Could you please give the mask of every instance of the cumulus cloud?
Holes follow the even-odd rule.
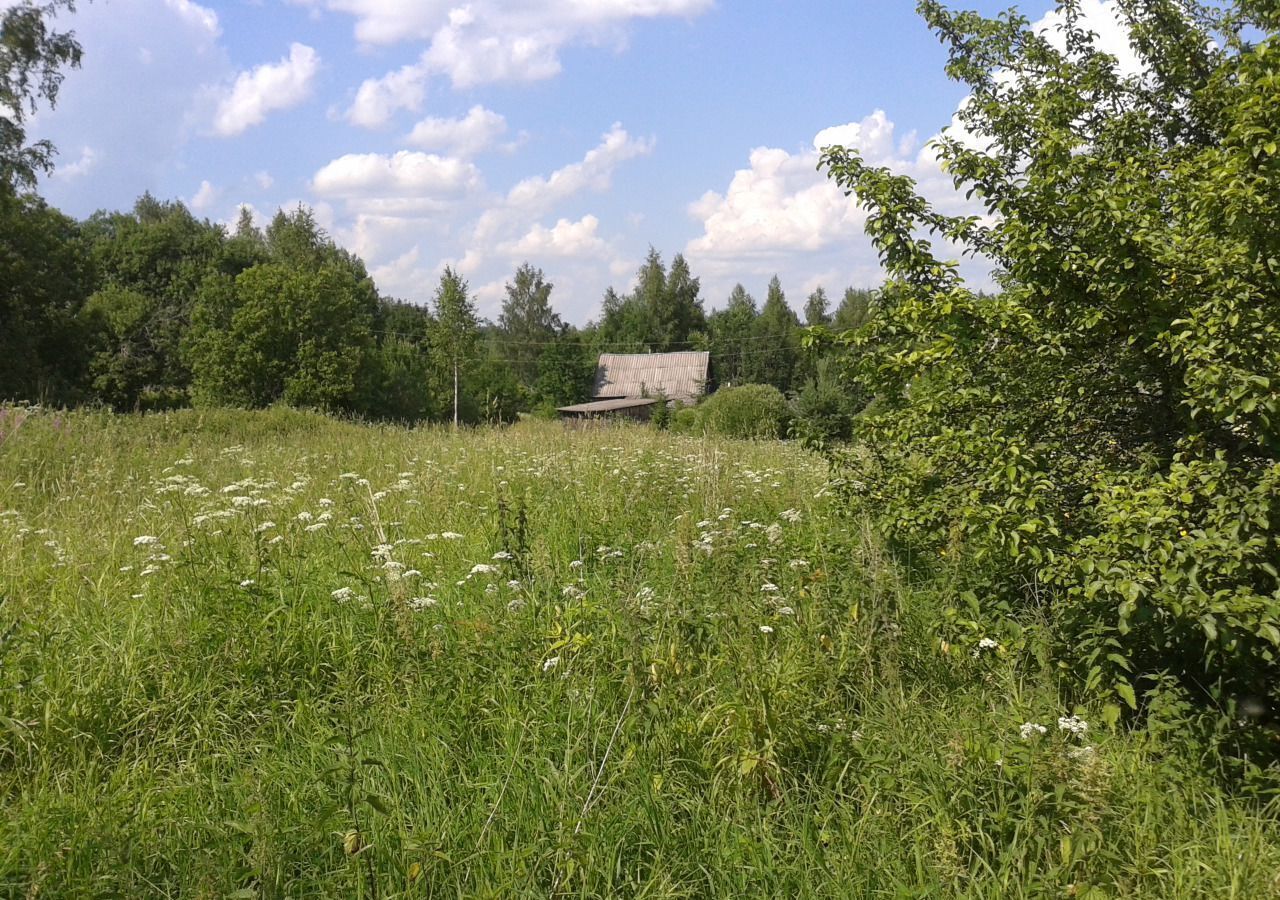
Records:
[[[96,165],[99,159],[97,151],[93,147],[83,146],[80,155],[75,162],[60,166],[56,169],[54,177],[66,181],[82,177],[90,172]]]
[[[200,185],[197,191],[189,201],[189,206],[194,210],[198,212],[202,212],[210,208],[216,201],[220,192],[207,180],[203,180]]]
[[[463,118],[444,118],[430,117],[417,123],[406,139],[410,145],[426,150],[439,150],[459,156],[472,156],[487,149],[506,131],[507,123],[503,116],[480,105],[472,107]]]
[[[500,251],[509,257],[526,259],[596,257],[601,257],[609,251],[608,245],[597,233],[599,222],[596,216],[588,214],[575,222],[561,217],[551,229],[537,223],[520,239],[500,246]]]
[[[399,110],[419,110],[424,100],[428,74],[424,66],[412,63],[376,79],[367,79],[361,85],[352,104],[346,114],[347,120],[352,124],[371,129],[385,126]]]
[[[713,0],[598,0],[594,2],[555,0],[476,0],[464,5],[438,0],[293,0],[315,8],[322,7],[355,17],[355,35],[362,44],[387,45],[409,41],[426,43],[417,61],[362,84],[345,116],[352,124],[373,129],[385,125],[398,110],[420,110],[432,75],[448,77],[456,89],[499,82],[526,82],[551,78],[561,71],[560,51],[567,46],[585,44],[621,46],[625,41],[625,27],[631,20],[662,17],[694,17],[713,7]]]
[[[380,198],[387,199],[437,197],[456,194],[477,188],[481,183],[480,171],[472,164],[461,159],[411,151],[400,151],[392,155],[372,154],[348,154],[332,161],[318,171],[312,181],[312,188],[318,195],[339,198]]]
[[[226,137],[235,136],[263,122],[270,113],[290,108],[299,104],[310,96],[314,79],[320,67],[320,57],[313,48],[296,42],[291,45],[289,55],[277,63],[260,65],[238,75],[226,96],[221,99],[214,117],[213,130],[216,135]]]
[[[185,21],[215,37],[221,34],[218,16],[214,11],[189,0],[164,0],[164,5]]]

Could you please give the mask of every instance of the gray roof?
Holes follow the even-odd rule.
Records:
[[[607,400],[601,400],[557,408],[559,412],[570,413],[601,413],[648,406],[658,402],[656,398],[647,398],[635,397],[630,398]]]
[[[709,353],[704,350],[667,353],[633,354],[601,354],[597,369],[594,393],[595,397],[639,397],[645,395],[654,396],[661,393],[671,400],[691,401],[700,398],[705,392],[708,379]]]

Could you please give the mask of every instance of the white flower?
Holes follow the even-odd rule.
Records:
[[[770,544],[776,545],[781,542],[783,535],[782,527],[776,523],[772,523],[766,530],[766,536]]]
[[[427,596],[425,597],[416,597],[412,598],[408,601],[408,605],[415,611],[420,611],[424,609],[436,606],[439,601],[433,597]]]
[[[232,505],[237,508],[245,508],[251,506],[254,502],[252,498],[244,495],[238,495],[231,498]]]
[[[761,591],[765,593],[776,593],[779,589],[777,585],[769,582],[766,582],[761,585]]]
[[[542,664],[542,670],[544,673],[556,667],[561,662],[561,657],[556,656],[548,659]]]
[[[318,501],[318,505],[323,508],[328,508],[334,506],[334,501],[328,498],[322,498]]]
[[[298,513],[295,517],[297,521],[304,522],[311,522],[314,517],[312,513],[304,510]]]
[[[1037,723],[1027,722],[1022,725],[1019,730],[1020,735],[1023,740],[1029,740],[1034,734],[1044,735],[1048,729],[1044,726]]]
[[[581,559],[576,559],[570,562],[569,567],[576,570],[582,568],[584,564]]]
[[[773,627],[766,625],[760,625],[759,628],[760,633],[767,635],[773,633],[774,631]]]
[[[505,550],[494,553],[491,559],[496,561],[509,560],[514,558],[513,554]]]
[[[1089,760],[1094,755],[1095,751],[1094,747],[1090,745],[1085,746],[1069,748],[1067,752],[1068,757],[1074,760],[1085,762]]]
[[[515,579],[511,579],[506,582],[507,587],[513,590],[517,590],[521,588],[521,582]]]
[[[339,602],[346,602],[354,598],[355,594],[354,590],[349,587],[343,587],[331,592],[332,598]]]
[[[350,472],[346,472],[339,475],[340,479],[345,480],[354,480],[359,478],[358,474]]]
[[[793,608],[789,606],[782,606],[777,611],[779,615],[788,616],[794,616],[795,612]]]
[[[999,645],[997,641],[988,637],[983,637],[978,643],[978,648],[981,650],[991,650],[998,649]]]
[[[247,588],[255,585],[256,581],[253,579],[245,579],[240,582],[240,588]]]
[[[801,559],[793,559],[788,564],[791,569],[796,570],[809,567],[809,561]]]
[[[585,592],[573,585],[568,585],[562,588],[562,596],[572,599],[579,599],[585,596]]]
[[[255,528],[256,533],[262,533],[276,527],[276,523],[269,521],[264,521]]]
[[[788,509],[779,514],[781,518],[791,523],[798,523],[802,517],[801,513],[795,509]]]
[[[1088,723],[1075,715],[1068,717],[1059,717],[1058,722],[1058,726],[1060,730],[1067,731],[1074,735],[1081,735],[1088,731]]]
[[[477,564],[471,568],[469,577],[479,575],[488,574],[492,574],[498,571],[497,567],[487,564]]]
[[[147,546],[154,545],[159,543],[159,538],[151,535],[141,535],[133,539],[133,544],[135,547],[142,546]]]
[[[323,522],[318,522],[305,526],[304,530],[307,532],[312,533],[327,527],[327,523]]]
[[[447,531],[440,534],[440,538],[447,540],[459,540],[464,537],[462,534],[454,532]]]

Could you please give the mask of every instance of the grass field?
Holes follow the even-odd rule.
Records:
[[[125,416],[4,412],[0,434],[0,897],[550,897],[1280,897],[1280,813],[1264,790],[1234,791],[1170,708],[1136,731],[1103,729],[1090,709],[1064,709],[1054,669],[990,641],[945,648],[933,631],[946,585],[908,585],[861,520],[841,515],[820,463],[793,446],[680,439],[640,427],[570,433],[551,423],[466,433],[367,427],[286,411]]]

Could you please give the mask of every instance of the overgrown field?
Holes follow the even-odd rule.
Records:
[[[1054,667],[988,639],[963,648],[944,646],[932,630],[946,585],[909,585],[859,520],[840,515],[821,464],[793,446],[680,439],[642,428],[569,433],[552,424],[463,433],[364,427],[292,412],[29,416],[7,410],[0,427],[0,895],[13,897],[872,896],[1280,897],[1280,815],[1265,789],[1244,790],[1219,775],[1177,708],[1157,709],[1139,730],[1107,730],[1091,709],[1065,709]]]

